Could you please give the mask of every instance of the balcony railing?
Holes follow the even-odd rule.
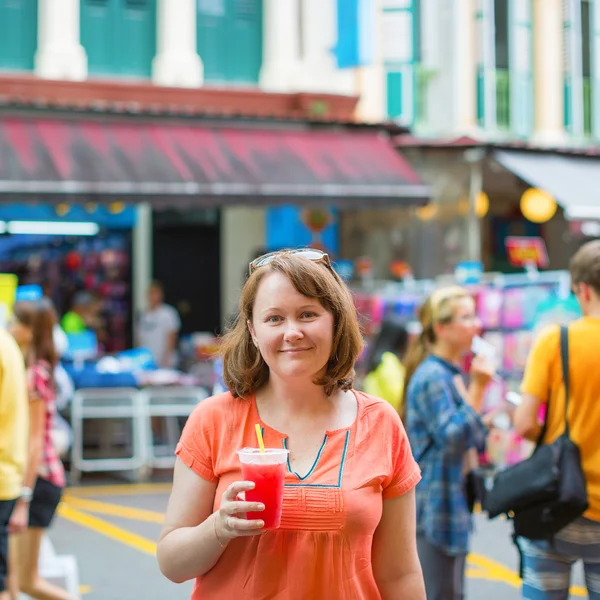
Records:
[[[592,84],[590,78],[583,78],[583,123],[584,135],[589,136],[592,134]]]
[[[427,68],[417,64],[415,72],[415,92],[416,96],[415,109],[415,124],[426,124],[428,121],[428,100],[429,86],[432,79],[438,72],[434,69]]]
[[[496,94],[496,118],[498,130],[509,130],[511,126],[510,103],[510,76],[508,70],[497,69],[495,72]]]

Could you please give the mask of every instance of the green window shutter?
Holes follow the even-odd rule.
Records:
[[[0,0],[0,70],[22,70],[31,71],[34,67],[34,57],[37,47],[38,0]]]
[[[387,114],[390,119],[396,119],[402,116],[402,73],[388,70],[386,77],[387,79]]]
[[[477,79],[477,104],[478,122],[481,127],[489,131],[495,131],[497,126],[496,77],[495,41],[495,10],[494,0],[478,0],[476,16],[476,31],[477,65],[476,75]]]
[[[152,62],[156,52],[156,0],[120,0],[119,12],[117,22],[119,56],[115,57],[121,66],[122,74],[143,77],[150,77],[152,70]]]
[[[87,53],[89,74],[111,74],[113,69],[113,58],[114,54],[112,34],[112,26],[113,18],[111,12],[113,0],[82,0],[80,9],[81,31],[81,41]]]
[[[81,39],[88,56],[88,69],[90,74],[123,76],[146,77],[151,76],[151,66],[156,50],[156,0],[82,0],[81,9]]]
[[[198,0],[197,37],[198,52],[204,64],[205,81],[257,84],[262,64],[262,25],[263,21],[262,8],[262,0]]]
[[[591,98],[591,121],[592,135],[596,140],[600,140],[600,0],[594,0],[591,2],[590,27],[591,31],[590,36]]]
[[[394,118],[409,126],[413,125],[415,121],[416,57],[415,20],[416,0],[383,0],[383,59],[386,71],[387,99],[387,113],[389,118]]]
[[[532,24],[532,0],[511,0],[509,7],[509,46],[510,102],[511,124],[512,131],[519,137],[526,138],[531,135],[533,127],[533,47]]]
[[[581,21],[581,0],[563,0],[564,61],[564,126],[573,136],[578,137],[583,136],[583,93]]]

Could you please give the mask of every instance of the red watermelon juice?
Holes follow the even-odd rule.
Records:
[[[257,512],[248,512],[245,517],[250,520],[264,520],[264,529],[275,529],[279,527],[281,520],[284,484],[287,467],[287,457],[288,451],[283,449],[266,449],[263,453],[259,449],[249,448],[238,451],[242,469],[242,476],[244,481],[251,481],[255,483],[255,488],[245,492],[245,499],[249,502],[262,502],[265,506],[265,510]]]

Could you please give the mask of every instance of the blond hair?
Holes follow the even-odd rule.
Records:
[[[467,290],[459,286],[449,286],[444,288],[440,288],[431,293],[419,308],[418,316],[421,327],[421,332],[419,336],[413,339],[409,346],[404,362],[406,371],[405,380],[404,396],[406,399],[406,391],[412,377],[419,366],[429,354],[430,347],[437,342],[434,326],[439,323],[447,323],[451,321],[454,315],[454,300],[471,297]]]

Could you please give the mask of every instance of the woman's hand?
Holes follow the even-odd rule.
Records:
[[[264,510],[264,504],[246,501],[242,498],[241,493],[251,490],[256,486],[252,481],[233,482],[222,495],[220,509],[216,512],[215,531],[218,541],[222,545],[237,537],[258,535],[264,532],[264,520],[247,520],[244,514],[248,512],[259,512]]]
[[[28,528],[29,520],[29,503],[17,501],[9,522],[9,534],[16,534],[23,533]]]
[[[490,383],[494,376],[496,370],[493,362],[488,358],[482,355],[476,355],[472,360],[470,372],[472,383],[479,387],[484,388]]]

